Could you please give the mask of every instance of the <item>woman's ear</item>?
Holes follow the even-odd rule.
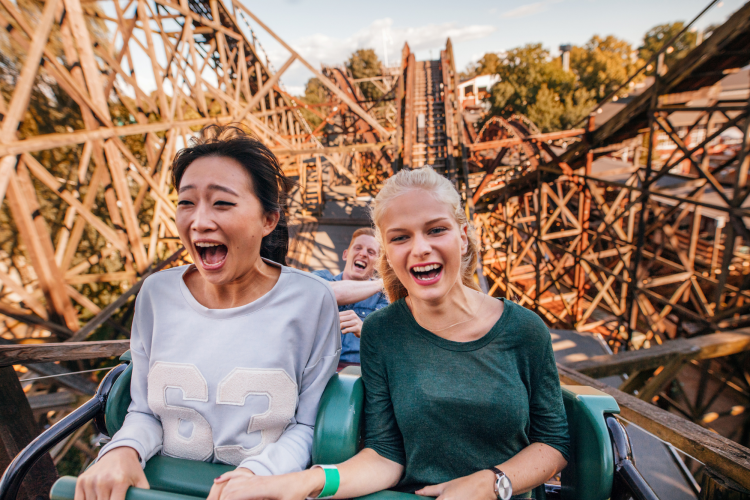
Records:
[[[270,211],[264,215],[263,234],[264,237],[271,233],[276,227],[281,217],[281,213],[279,212]]]
[[[468,232],[468,224],[464,224],[461,228],[460,233],[462,243],[461,246],[461,252],[462,256],[466,254],[468,250],[469,243]]]

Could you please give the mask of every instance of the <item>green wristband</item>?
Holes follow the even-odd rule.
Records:
[[[340,475],[336,465],[317,465],[313,467],[318,467],[324,470],[325,476],[325,483],[323,488],[319,495],[315,498],[322,499],[329,498],[335,495],[339,489],[340,481]]]

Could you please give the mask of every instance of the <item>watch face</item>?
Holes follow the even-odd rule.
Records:
[[[507,476],[503,475],[496,474],[496,478],[495,488],[498,499],[503,500],[509,500],[512,495],[512,488],[511,483]]]

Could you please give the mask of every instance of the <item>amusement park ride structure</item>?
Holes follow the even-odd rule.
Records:
[[[127,349],[127,339],[134,298],[147,275],[186,260],[174,222],[176,196],[168,183],[171,158],[203,125],[240,122],[268,145],[297,184],[290,196],[290,263],[305,265],[306,241],[322,217],[330,185],[353,185],[354,197],[373,196],[385,179],[400,169],[431,165],[454,182],[465,198],[483,247],[477,280],[491,295],[508,297],[539,313],[552,328],[589,332],[602,338],[616,353],[558,366],[565,383],[592,385],[615,396],[624,417],[674,445],[732,484],[750,487],[750,369],[750,335],[741,329],[750,325],[750,218],[749,151],[750,95],[721,93],[721,81],[750,63],[750,4],[743,6],[689,54],[667,70],[654,55],[657,71],[653,83],[604,123],[596,124],[596,109],[582,128],[542,134],[525,116],[491,117],[478,131],[466,121],[458,101],[458,79],[450,39],[437,60],[419,62],[406,44],[399,69],[385,69],[380,77],[357,80],[344,68],[315,68],[239,1],[205,0],[50,0],[26,3],[0,0],[1,44],[16,55],[16,75],[4,78],[0,102],[0,236],[0,365],[0,469],[32,438],[49,411],[69,407],[77,394],[93,394],[93,383],[54,361],[76,362],[119,355]],[[295,61],[305,65],[324,87],[328,101],[310,105],[284,91],[280,78]],[[80,128],[35,122],[34,110],[40,93],[48,96],[48,106],[69,102]],[[254,31],[262,30],[290,53],[288,59],[274,72]],[[37,463],[36,481],[25,489],[29,497],[47,494],[54,471],[50,457]],[[588,377],[630,374],[619,390]],[[360,87],[366,79],[381,90],[381,98],[368,102]],[[718,410],[713,406],[721,393],[737,404]],[[700,381],[688,389],[678,375],[688,372]],[[32,381],[35,375],[59,376],[54,384]],[[712,431],[711,422],[726,422],[720,435]],[[31,410],[26,399],[47,397]],[[304,118],[313,114],[321,120],[315,128]],[[76,439],[52,452],[58,458]],[[49,402],[57,389],[68,396]]]

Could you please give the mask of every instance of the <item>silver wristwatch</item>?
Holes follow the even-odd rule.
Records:
[[[495,475],[494,491],[498,500],[508,500],[512,497],[513,491],[511,482],[509,478],[500,470],[495,467],[490,467],[489,470],[491,470]]]

